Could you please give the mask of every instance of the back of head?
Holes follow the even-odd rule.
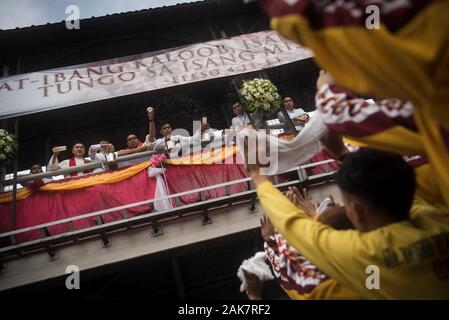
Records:
[[[337,183],[341,190],[347,194],[358,197],[361,201],[369,207],[380,211],[397,221],[405,220],[409,217],[409,213],[413,199],[415,188],[415,178],[413,169],[405,161],[402,157],[398,154],[367,148],[361,148],[356,152],[347,154],[336,176]]]

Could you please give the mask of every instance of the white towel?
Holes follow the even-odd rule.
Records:
[[[240,292],[245,292],[247,289],[247,284],[246,279],[244,275],[243,270],[248,273],[255,275],[260,281],[265,281],[274,279],[269,266],[266,262],[266,255],[264,251],[260,251],[262,252],[257,252],[254,256],[248,259],[244,260],[238,270],[237,275],[242,283],[240,287]]]
[[[306,125],[292,141],[285,141],[269,135],[266,138],[272,140],[269,144],[271,148],[273,160],[276,163],[271,163],[270,168],[261,168],[261,174],[270,175],[283,172],[295,167],[309,160],[316,154],[321,151],[322,147],[320,140],[321,136],[328,130],[319,112],[316,112]],[[244,151],[244,142],[245,136],[250,135],[255,130],[253,129],[245,128],[238,133],[237,138],[238,149],[242,156]],[[258,146],[260,154],[265,154],[264,145],[260,145]],[[263,136],[263,132],[258,132],[258,136]],[[277,150],[272,148],[277,144]]]
[[[169,196],[168,195],[167,188],[163,177],[162,176],[166,169],[164,168],[159,168],[149,167],[148,172],[148,177],[155,177],[156,181],[155,191],[154,198],[157,199]],[[154,210],[161,212],[172,209],[173,207],[172,202],[171,204],[171,199],[163,199],[154,201]]]
[[[321,202],[317,209],[318,214],[322,214],[328,208],[333,206],[333,202],[331,198],[329,197],[327,197]]]

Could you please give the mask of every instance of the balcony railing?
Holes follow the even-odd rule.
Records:
[[[7,259],[37,250],[46,250],[52,259],[56,258],[55,248],[62,244],[93,236],[101,238],[105,247],[110,245],[108,234],[142,226],[151,226],[153,235],[157,236],[163,234],[161,223],[168,220],[178,219],[188,215],[201,215],[203,224],[213,223],[210,214],[215,210],[235,204],[248,203],[250,212],[255,210],[256,193],[251,178],[245,178],[169,195],[161,198],[147,200],[84,214],[77,216],[7,232],[0,234],[0,239],[9,238],[11,244],[6,247],[0,248],[0,256]],[[272,177],[276,187],[283,189],[293,185],[302,184],[311,186],[332,181],[336,171],[330,171],[308,177],[305,169],[333,162],[335,160],[326,160],[296,167]],[[160,212],[151,212],[128,218],[128,210],[136,206],[147,205],[162,199],[173,199],[177,205],[172,209]],[[36,240],[21,243],[17,243],[16,236],[29,231],[40,231],[41,238]],[[86,218],[95,218],[98,225],[80,230],[74,230],[74,222]],[[205,193],[208,189],[225,188],[225,195],[218,198],[206,200]],[[125,217],[121,220],[105,223],[102,216],[109,213],[121,211]],[[60,224],[67,224],[69,231],[61,234],[50,235],[47,228]],[[180,201],[180,197],[192,194],[200,194],[201,200],[194,203],[184,204]],[[233,184],[248,183],[248,190],[232,194],[230,190]],[[290,172],[296,172],[298,178],[285,182],[280,182],[280,176]],[[126,160],[135,159],[152,155],[155,151],[150,151],[143,154],[126,156]],[[79,171],[96,167],[96,162],[77,168],[70,168],[70,172]],[[39,174],[42,177],[47,177],[55,172]],[[60,174],[69,172],[67,168],[56,173]],[[29,177],[21,177],[23,182],[31,179]],[[32,175],[33,180],[39,175]],[[126,161],[124,156],[122,161]]]

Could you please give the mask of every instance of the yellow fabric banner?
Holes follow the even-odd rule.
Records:
[[[221,164],[226,159],[236,154],[238,149],[236,145],[230,147],[226,146],[222,148],[216,149],[211,149],[210,151],[198,153],[183,157],[174,159],[167,159],[167,164],[174,165],[200,165],[217,164]]]

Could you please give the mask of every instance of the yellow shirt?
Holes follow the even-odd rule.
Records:
[[[361,296],[346,288],[339,283],[333,279],[328,279],[320,284],[311,292],[307,294],[300,295],[297,291],[293,290],[289,290],[281,286],[285,292],[286,292],[290,299],[295,300],[359,300],[363,298]]]
[[[449,92],[448,88],[449,70],[449,20],[447,16],[449,9],[449,0],[432,1],[407,22],[401,22],[401,17],[397,22],[402,26],[394,33],[381,23],[379,30],[368,30],[363,23],[359,25],[345,25],[343,15],[333,15],[337,25],[318,29],[314,28],[314,22],[326,10],[311,10],[310,6],[296,5],[292,13],[274,17],[271,21],[272,28],[288,39],[292,40],[313,50],[317,63],[332,74],[339,85],[363,95],[390,97],[413,102],[415,108],[414,118],[418,131],[416,135],[398,128],[391,129],[389,133],[398,132],[406,138],[393,134],[385,135],[381,132],[378,140],[372,142],[369,138],[363,138],[370,146],[405,154],[416,154],[425,155],[430,161],[436,182],[447,207],[449,207],[449,171],[447,167],[449,160],[449,148],[445,143],[440,129],[449,130],[449,114],[448,110]],[[405,4],[403,10],[412,10],[415,5]]]
[[[274,226],[286,239],[294,247],[325,273],[346,287],[365,298],[376,299],[449,299],[449,215],[438,212],[447,209],[435,208],[418,199],[414,201],[412,212],[413,220],[394,223],[370,232],[363,233],[356,230],[338,231],[329,226],[311,219],[291,202],[269,182],[265,181],[256,190],[262,205]],[[370,264],[379,267],[380,289],[367,289],[366,280],[373,274],[365,272]]]

